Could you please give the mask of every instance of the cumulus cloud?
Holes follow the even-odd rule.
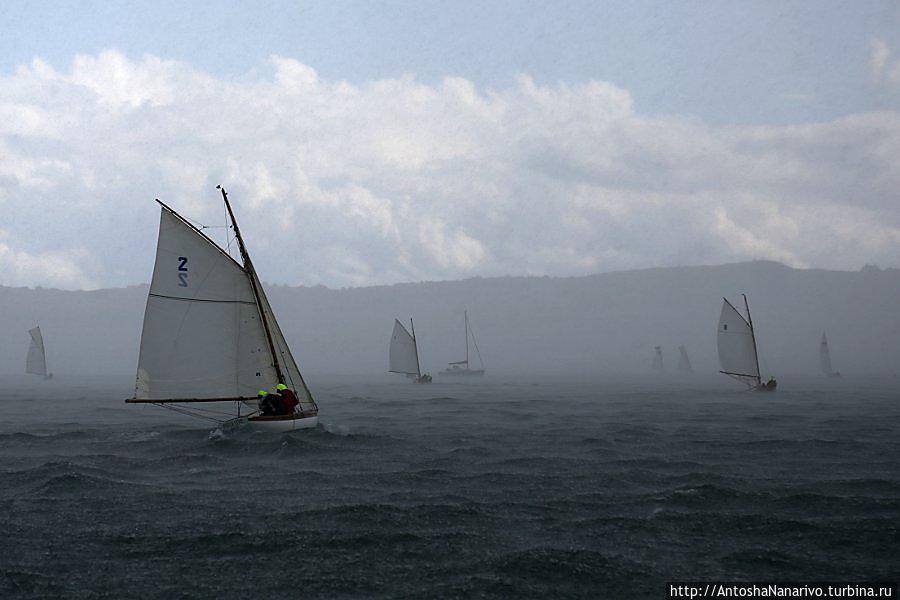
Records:
[[[900,185],[900,112],[852,115],[829,122],[786,126],[712,127],[685,117],[641,115],[628,91],[606,82],[539,84],[524,74],[503,89],[481,89],[459,76],[428,85],[408,76],[357,83],[325,80],[311,67],[291,58],[273,57],[265,69],[238,77],[216,77],[184,63],[147,56],[136,60],[113,51],[77,57],[66,71],[37,59],[0,78],[0,206],[16,239],[4,242],[2,284],[29,282],[70,287],[135,283],[149,279],[155,239],[155,196],[209,228],[210,236],[226,244],[223,213],[214,188],[218,182],[227,186],[263,278],[278,283],[344,285],[510,274],[572,275],[614,269],[766,258],[798,266],[856,268],[865,263],[897,264],[900,257],[900,214],[895,197]],[[884,78],[895,67],[889,51],[871,65]],[[29,263],[26,273],[7,268],[12,256]]]

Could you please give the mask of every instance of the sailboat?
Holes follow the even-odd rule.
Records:
[[[313,427],[317,422],[318,408],[301,374],[273,312],[246,248],[225,189],[219,186],[241,257],[240,262],[173,209],[158,200],[161,210],[156,259],[145,311],[134,395],[126,403],[149,403],[222,423],[247,422],[268,429],[283,431]],[[280,383],[293,392],[299,403],[292,413],[273,416],[261,414],[258,391],[273,392]]]
[[[655,346],[655,352],[651,367],[653,371],[658,372],[662,372],[665,370],[664,368],[662,351],[660,346]]]
[[[410,318],[411,334],[399,320],[395,319],[389,350],[389,372],[405,374],[409,378],[413,379],[417,383],[428,383],[432,382],[432,376],[421,372],[413,321]]]
[[[774,391],[778,385],[774,378],[763,384],[760,374],[758,353],[754,329],[746,295],[743,295],[747,316],[746,318],[724,297],[718,326],[717,341],[720,368],[720,372],[746,384],[749,388],[759,391]]]
[[[453,376],[457,375],[470,376],[483,376],[485,372],[484,367],[483,360],[474,337],[474,333],[471,333],[472,341],[478,357],[480,368],[476,369],[471,369],[469,363],[469,345],[470,329],[468,320],[467,311],[464,311],[465,333],[465,345],[466,349],[465,360],[448,363],[448,368],[439,372],[440,375],[449,375]]]
[[[48,380],[54,376],[47,369],[46,353],[42,334],[39,325],[28,331],[31,339],[26,359],[26,373],[40,376]]]
[[[692,365],[684,345],[679,345],[679,351],[680,355],[677,367],[678,371],[684,373],[693,373]]]
[[[823,374],[830,378],[840,378],[842,377],[841,373],[833,370],[828,343],[825,332],[824,331],[821,339],[819,352],[820,364]]]

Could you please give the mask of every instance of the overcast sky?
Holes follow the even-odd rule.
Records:
[[[265,281],[340,286],[511,274],[571,275],[629,268],[767,258],[794,266],[856,269],[868,262],[900,267],[900,2],[779,2],[490,2],[300,2],[189,3],[6,2],[0,8],[0,284],[89,288],[146,282],[150,279],[158,218],[155,196],[202,224],[217,226],[225,221],[215,184],[229,186],[247,242]]]

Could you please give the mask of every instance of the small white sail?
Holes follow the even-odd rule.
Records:
[[[723,300],[722,308],[718,325],[717,342],[720,370],[724,373],[749,385],[757,385],[760,381],[752,329],[749,323],[727,300]]]
[[[244,268],[206,237],[163,206],[161,214],[156,260],[145,313],[140,349],[135,398],[145,400],[212,399],[255,398],[258,389],[270,389],[279,382],[270,355],[263,325],[248,275]]]
[[[39,326],[29,330],[31,339],[26,360],[26,373],[47,377],[48,373],[47,370],[45,349],[42,334]]]
[[[824,331],[820,343],[820,353],[819,351],[820,364],[822,371],[825,375],[830,377],[834,375],[827,339]]]
[[[681,372],[692,373],[693,371],[692,365],[684,345],[680,345],[679,347],[680,357],[679,355],[678,370]]]
[[[655,371],[660,372],[664,371],[663,357],[661,347],[656,345],[654,358],[652,364],[652,370]]]
[[[392,372],[420,376],[419,369],[417,351],[415,341],[412,336],[396,318],[391,338],[389,354],[389,371]]]

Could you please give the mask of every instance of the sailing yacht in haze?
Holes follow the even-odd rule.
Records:
[[[759,360],[754,329],[746,295],[743,295],[747,316],[746,318],[724,297],[718,326],[717,343],[720,366],[720,372],[733,378],[758,391],[774,391],[778,385],[774,377],[764,384],[760,375]]]
[[[225,190],[220,189],[241,257],[240,263],[186,219],[158,200],[161,210],[156,259],[144,317],[134,397],[127,403],[151,403],[184,413],[224,423],[246,421],[268,429],[291,430],[316,426],[318,408],[301,374],[272,310],[244,243]],[[262,415],[258,390],[272,393],[281,385],[292,391],[298,400],[297,408],[288,414]]]
[[[679,345],[679,351],[680,355],[677,367],[678,371],[684,373],[693,373],[692,365],[684,345]]]
[[[467,311],[464,311],[465,333],[465,360],[448,363],[448,368],[438,373],[443,376],[447,375],[454,376],[458,375],[467,376],[483,376],[485,372],[484,368],[484,364],[473,333],[471,333],[472,340],[478,359],[480,368],[476,369],[470,368],[469,355],[469,345],[470,329],[468,320]]]
[[[655,346],[655,352],[651,367],[654,372],[662,372],[665,370],[664,368],[662,351],[660,346]]]
[[[389,372],[405,374],[409,378],[414,379],[416,383],[428,383],[432,381],[431,375],[421,373],[418,351],[413,322],[410,318],[411,328],[409,332],[399,320],[395,319],[389,350]]]
[[[842,378],[841,373],[833,370],[828,343],[825,332],[824,331],[821,339],[819,351],[820,365],[823,374],[830,378]]]
[[[30,338],[30,343],[26,359],[26,373],[40,376],[46,379],[50,379],[54,376],[48,370],[47,365],[46,354],[43,337],[39,325],[28,331]]]

